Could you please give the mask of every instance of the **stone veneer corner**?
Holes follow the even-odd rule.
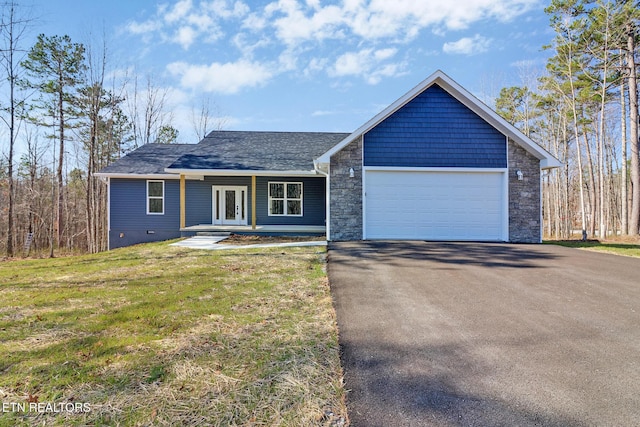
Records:
[[[333,241],[340,241],[363,240],[363,207],[362,194],[363,190],[362,149],[362,135],[331,157],[329,174],[330,198],[330,234],[329,239]],[[350,177],[350,168],[354,170],[354,177]]]

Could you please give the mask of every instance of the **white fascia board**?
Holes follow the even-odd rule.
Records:
[[[179,179],[179,175],[171,174],[146,174],[124,173],[102,173],[98,172],[93,174],[94,176],[104,178],[130,179],[163,179],[161,180]]]
[[[166,168],[165,172],[176,174],[211,176],[282,176],[293,177],[316,176],[319,174],[316,170],[302,171],[297,170],[285,171],[257,170],[233,170],[211,169],[176,169]]]
[[[563,166],[563,163],[558,160],[554,157],[553,156],[550,158],[542,159],[541,162],[541,169],[546,170],[550,169],[559,168]]]

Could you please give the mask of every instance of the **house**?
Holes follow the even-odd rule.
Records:
[[[191,235],[199,231],[230,231],[256,233],[326,233],[328,240],[397,239],[541,242],[541,171],[561,166],[558,160],[507,122],[441,71],[437,71],[352,133],[213,131],[198,144],[168,145],[149,144],[139,148],[98,173],[109,182],[109,248]]]

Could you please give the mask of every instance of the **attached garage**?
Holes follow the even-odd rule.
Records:
[[[506,188],[506,171],[425,171],[365,170],[364,179],[364,239],[462,240],[477,241],[508,241],[508,210]]]
[[[502,118],[442,72],[437,71],[355,131],[334,147],[315,160],[316,169],[327,175],[327,232],[329,240],[408,239],[456,241],[499,241],[537,243],[542,240],[541,171],[562,166],[553,156]]]

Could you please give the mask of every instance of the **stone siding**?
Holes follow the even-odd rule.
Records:
[[[362,136],[331,157],[330,170],[330,222],[329,239],[333,241],[339,241],[362,240],[363,218],[362,186],[363,182],[362,157]],[[350,168],[354,169],[354,177],[350,177]]]
[[[539,243],[541,239],[541,208],[540,161],[511,140],[508,141],[508,175],[509,197],[509,241],[516,243]],[[517,169],[523,173],[523,180],[518,180]]]

